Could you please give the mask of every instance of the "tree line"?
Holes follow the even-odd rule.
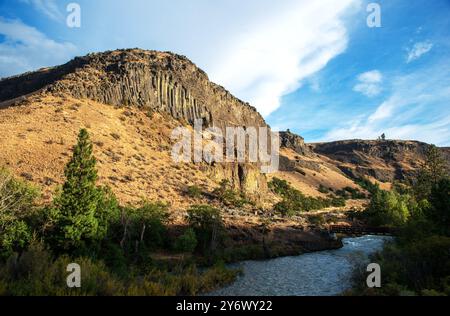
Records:
[[[366,295],[404,295],[445,296],[450,294],[450,179],[447,165],[438,148],[432,146],[427,150],[426,158],[414,180],[406,183],[395,183],[391,191],[385,191],[374,185],[367,186],[371,193],[371,201],[366,211],[359,216],[371,225],[388,226],[398,228],[399,234],[393,242],[387,244],[382,251],[372,257],[370,262],[377,262],[381,267],[383,286],[378,289],[368,289],[365,285],[365,269],[355,269],[355,289],[349,294]]]

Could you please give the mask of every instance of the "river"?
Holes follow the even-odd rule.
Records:
[[[351,277],[354,265],[359,261],[367,261],[370,255],[382,249],[384,243],[392,238],[381,236],[364,236],[355,238],[347,238],[343,240],[344,247],[338,250],[323,251],[292,257],[285,257],[263,261],[246,261],[231,265],[230,268],[241,268],[244,272],[232,285],[208,294],[216,296],[333,296],[341,294],[351,286]]]

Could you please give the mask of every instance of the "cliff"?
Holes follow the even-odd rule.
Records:
[[[222,87],[210,82],[207,75],[186,57],[167,52],[148,51],[136,49],[132,49],[92,54],[82,57],[78,57],[63,65],[5,79],[0,82],[0,102],[16,99],[28,95],[39,92],[48,92],[54,95],[69,95],[77,99],[89,99],[100,103],[118,106],[133,106],[143,109],[166,112],[170,114],[176,119],[182,119],[191,124],[197,119],[202,119],[205,125],[222,127],[229,126],[252,126],[257,127],[266,126],[265,121],[256,109],[234,97]]]
[[[256,164],[203,164],[183,173],[171,160],[171,131],[177,127],[192,125],[197,118],[202,120],[205,128],[213,125],[222,128],[235,126],[248,127],[263,127],[267,125],[256,109],[234,97],[222,87],[210,82],[207,75],[186,57],[167,52],[147,51],[136,49],[128,49],[92,54],[82,57],[78,57],[63,65],[44,69],[5,79],[0,81],[1,139],[3,151],[0,155],[0,164],[10,166],[17,174],[42,186],[45,192],[50,192],[61,182],[62,169],[65,162],[63,148],[68,152],[79,127],[87,127],[97,143],[102,145],[97,152],[103,183],[113,187],[118,195],[125,201],[135,201],[143,197],[183,202],[186,185],[197,185],[212,190],[221,180],[226,179],[236,188],[257,201],[268,193],[266,176],[260,173],[260,166]],[[140,148],[136,147],[140,142],[144,142]],[[153,173],[159,177],[149,176]]]
[[[310,156],[312,153],[311,147],[306,144],[304,138],[298,135],[293,133],[288,130],[284,132],[280,132],[280,143],[281,147],[287,148],[293,150],[300,155],[306,156]]]
[[[335,163],[344,173],[353,178],[359,178],[365,176],[372,177],[382,182],[391,182],[395,180],[404,180],[414,177],[425,158],[426,153],[430,145],[425,143],[414,141],[386,140],[369,141],[367,140],[347,140],[327,143],[313,144],[313,148],[316,153],[326,156],[335,161]],[[441,149],[444,156],[450,165],[448,150]]]
[[[211,189],[222,180],[227,179],[234,188],[258,199],[273,200],[268,189],[266,176],[260,173],[260,165],[247,163],[205,164],[185,168],[183,173],[171,159],[170,152],[173,144],[170,138],[171,131],[176,127],[192,125],[197,118],[203,121],[204,127],[215,126],[223,129],[228,126],[263,127],[268,126],[255,108],[231,95],[226,89],[211,82],[205,73],[185,57],[174,53],[128,49],[91,54],[76,58],[66,64],[0,80],[0,139],[2,146],[0,164],[10,166],[18,175],[51,189],[62,182],[60,176],[69,150],[79,128],[87,127],[97,143],[102,145],[97,152],[103,183],[115,187],[117,193],[127,202],[146,197],[178,200],[182,204],[186,198],[183,192],[185,185],[199,185]],[[318,189],[322,186],[336,190],[355,185],[350,179],[368,176],[383,182],[409,178],[415,174],[429,145],[410,141],[371,141],[355,140],[316,144],[305,144],[304,138],[289,131],[280,133],[281,152],[279,172],[273,175],[287,180],[307,195],[324,196]],[[450,162],[450,149],[441,149]]]

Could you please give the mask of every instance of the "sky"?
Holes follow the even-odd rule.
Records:
[[[211,80],[223,86],[241,99],[255,106],[274,130],[290,130],[304,137],[308,143],[346,139],[375,139],[383,133],[390,139],[418,140],[442,146],[450,146],[450,0],[387,0],[381,1],[351,0],[130,0],[0,0],[0,78],[64,63],[76,56],[120,48],[141,48],[175,52],[186,56],[208,73]],[[69,27],[67,6],[71,3],[78,4],[80,9],[80,27]],[[371,3],[376,3],[380,9],[380,25],[371,25],[373,11],[367,10]]]

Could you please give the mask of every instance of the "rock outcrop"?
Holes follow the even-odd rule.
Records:
[[[185,57],[167,52],[148,51],[134,49],[92,54],[82,57],[78,57],[64,65],[5,79],[0,82],[0,102],[41,91],[68,95],[80,99],[89,99],[102,103],[117,106],[134,106],[145,109],[170,113],[174,118],[184,120],[191,124],[197,119],[201,119],[207,127],[213,125],[223,128],[227,126],[249,126],[258,127],[267,126],[261,115],[252,107],[236,98],[223,88],[209,81],[208,76],[194,64]]]
[[[280,143],[281,147],[283,147],[288,148],[293,150],[300,155],[307,156],[311,155],[312,151],[310,147],[306,144],[304,138],[296,134],[292,133],[289,130],[285,132],[280,132]]]
[[[0,80],[0,108],[10,107],[35,94],[63,99],[67,97],[85,101],[90,100],[116,107],[132,107],[148,114],[155,112],[168,114],[182,125],[192,125],[197,120],[201,120],[204,127],[216,126],[223,130],[227,127],[268,127],[262,116],[251,106],[235,97],[222,87],[210,82],[206,73],[185,57],[173,53],[130,49],[91,54],[83,57],[78,57],[63,65]],[[409,178],[415,175],[429,145],[412,141],[372,141],[354,140],[308,145],[301,137],[289,131],[280,133],[281,146],[295,153],[286,156],[280,155],[280,171],[304,174],[304,169],[312,170],[313,174],[321,172],[323,164],[320,160],[325,158],[327,168],[353,178],[369,176],[384,182]],[[209,164],[210,177],[217,180],[228,179],[234,187],[252,195],[264,196],[267,192],[266,177],[260,173],[258,164],[239,163],[231,164]],[[442,149],[443,154],[450,162],[450,149]]]
[[[415,177],[420,166],[420,163],[424,161],[426,153],[430,145],[421,142],[413,141],[385,140],[374,141],[360,140],[349,140],[335,142],[315,144],[313,146],[315,152],[333,159],[337,165],[344,173],[353,178],[360,178],[364,176],[370,176],[382,182],[391,182],[395,180],[403,180]],[[445,158],[446,154],[445,149],[441,149]],[[450,159],[447,160],[450,167]]]
[[[62,97],[68,96],[82,100],[91,100],[104,104],[120,107],[134,107],[144,111],[166,113],[183,124],[193,125],[196,120],[201,120],[204,128],[212,126],[218,127],[225,131],[225,127],[267,127],[266,123],[256,109],[236,98],[224,88],[209,81],[208,75],[185,57],[167,52],[148,51],[136,49],[128,49],[92,54],[82,57],[78,57],[63,65],[4,79],[0,83],[0,107],[10,106],[26,97],[39,93]],[[212,176],[220,180],[227,178],[236,188],[251,195],[260,195],[267,191],[266,177],[259,172],[259,166],[255,164],[216,164],[210,168]]]

